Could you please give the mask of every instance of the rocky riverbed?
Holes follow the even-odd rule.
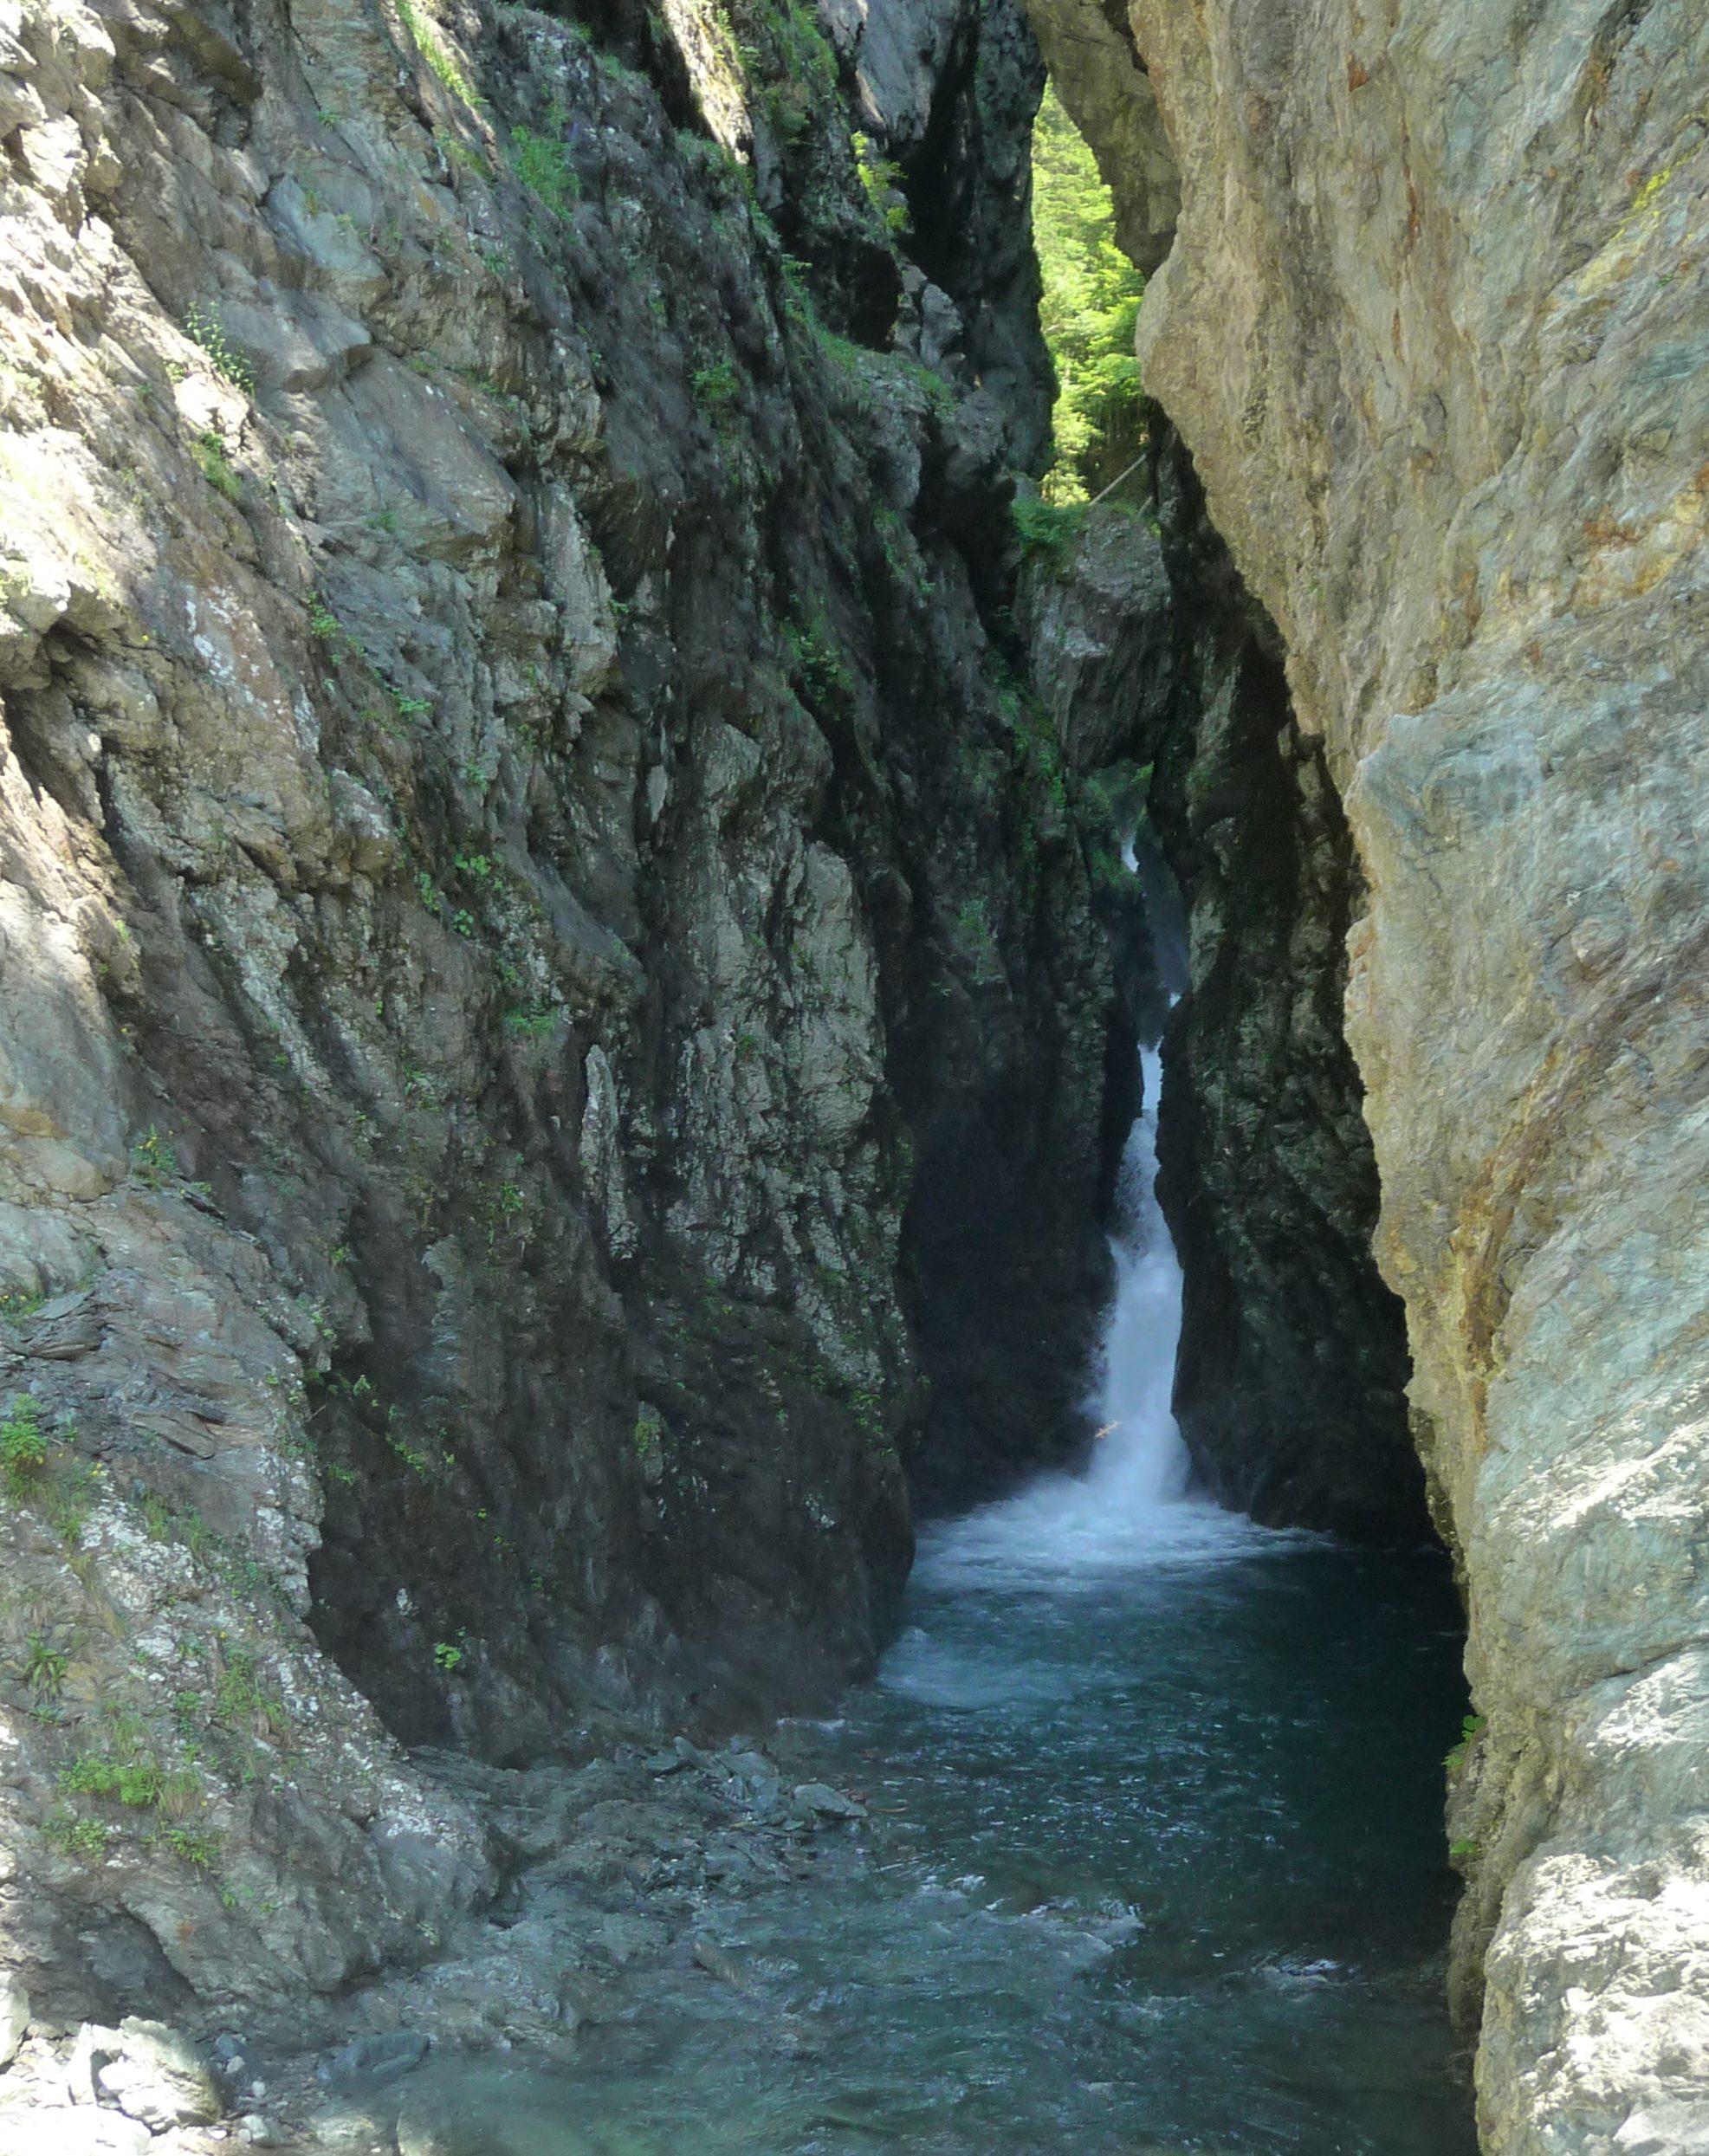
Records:
[[[812,1728],[784,1728],[763,1744],[739,1738],[709,1751],[682,1737],[661,1749],[638,1730],[579,1767],[508,1771],[438,1754],[418,1763],[483,1823],[499,1887],[485,1908],[458,1921],[427,1967],[359,1989],[305,2017],[259,2016],[237,2022],[185,2015],[178,2024],[126,2017],[116,2028],[36,2017],[21,1983],[0,1988],[0,2051],[12,2054],[0,2077],[0,2156],[200,2156],[238,2146],[375,2156],[469,2156],[534,2148],[528,2108],[482,2082],[482,2067],[518,2069],[517,2080],[573,2063],[591,2030],[644,2023],[651,2013],[765,2020],[781,2054],[812,2039],[754,1996],[740,1959],[721,1941],[722,1913],[756,1891],[869,1863],[891,1836],[858,1793],[825,1782]]]
[[[422,1753],[409,1763],[444,1810],[472,1821],[491,1885],[479,1907],[442,1924],[413,1974],[394,1969],[311,2006],[171,2008],[166,2027],[106,2009],[39,2017],[0,2088],[0,2156],[265,2146],[371,2156],[854,2156],[879,2146],[923,2156],[1471,2156],[1470,2110],[1440,1990],[1450,1887],[1430,1788],[1431,1771],[1463,1712],[1453,1596],[1441,1561],[1266,1531],[1195,1501],[1124,1510],[1104,1479],[1054,1482],[932,1533],[879,1683],[851,1691],[838,1718],[702,1746],[613,1722],[589,1733],[579,1763],[518,1772]]]

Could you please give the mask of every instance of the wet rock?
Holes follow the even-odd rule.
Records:
[[[670,1934],[661,1924],[641,1914],[625,1913],[610,1914],[600,1920],[592,1939],[597,1950],[619,1968],[657,1955],[665,1946]]]
[[[490,2123],[476,2112],[460,2110],[452,2100],[437,2102],[411,2103],[399,2116],[397,2130],[398,2156],[493,2156],[495,2146]]]
[[[823,1783],[797,1784],[793,1793],[794,1809],[800,1816],[832,1820],[862,1821],[868,1817],[866,1808],[851,1797]]]
[[[353,2091],[381,2088],[402,2078],[421,2062],[430,2049],[429,2039],[418,2032],[405,2030],[359,2036],[331,2054],[317,2069],[320,2078],[331,2088]]]
[[[705,1933],[696,1936],[692,1946],[693,1959],[697,1965],[722,1982],[736,1988],[743,1988],[745,1977],[739,1962],[715,1939]]]
[[[624,2010],[624,1996],[609,1978],[582,1969],[569,1969],[560,1971],[558,1980],[566,2025],[573,2029],[579,2025],[608,2023],[619,2018]]]
[[[1167,1019],[1158,1191],[1183,1270],[1183,1309],[1173,1405],[1201,1482],[1221,1502],[1274,1525],[1300,1525],[1377,1541],[1408,1542],[1428,1534],[1423,1474],[1412,1443],[1404,1393],[1408,1369],[1402,1306],[1381,1278],[1372,1248],[1380,1193],[1360,1080],[1343,1031],[1347,934],[1363,894],[1360,871],[1320,744],[1304,738],[1293,719],[1272,633],[1241,589],[1173,431],[1157,418],[1158,479],[1175,650],[1168,720],[1159,737],[1149,814],[1186,897],[1186,994]]]

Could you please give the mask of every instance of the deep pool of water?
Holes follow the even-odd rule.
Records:
[[[704,1912],[728,1981],[667,1974],[644,2016],[587,2032],[573,2074],[457,2068],[458,2101],[502,2130],[422,2143],[421,2155],[848,2156],[887,2150],[954,2156],[1473,2156],[1475,2144],[1441,1997],[1452,1881],[1443,1853],[1441,1762],[1464,1713],[1458,1609],[1440,1555],[1358,1552],[1311,1536],[1268,1533],[1187,1495],[1188,1459],[1169,1406],[1181,1317],[1181,1273],[1154,1191],[1160,1060],[1148,1049],[1110,1240],[1117,1282],[1091,1396],[1101,1440],[1084,1475],[1057,1475],[925,1537],[900,1641],[839,1721],[804,1737],[806,1772],[867,1793],[877,1829],[869,1842],[832,1840],[814,1877]]]
[[[1463,1712],[1457,1607],[1439,1558],[1370,1554],[1218,1522],[1134,1571],[1070,1583],[1047,1576],[1018,1586],[949,1551],[923,1566],[909,1630],[886,1663],[884,1685],[855,1702],[840,1742],[872,1759],[875,1800],[899,1803],[935,1885],[913,1893],[935,1943],[883,1995],[851,1984],[844,2008],[873,2079],[936,2086],[942,2114],[916,2114],[899,2146],[930,2149],[1309,2152],[1327,2156],[1454,2156],[1474,2146],[1441,1997],[1441,1952],[1452,1904],[1440,1820],[1440,1763]],[[1104,1952],[1080,1948],[1062,1933],[1103,1918]]]
[[[717,1936],[746,1978],[740,1991],[694,1974],[642,2024],[590,2032],[573,2075],[496,2078],[489,2094],[528,2147],[620,2156],[851,2156],[880,2149],[972,2156],[1067,2150],[1080,2155],[1471,2156],[1475,2146],[1440,1993],[1451,1881],[1442,1856],[1439,1770],[1462,1712],[1455,1602],[1439,1558],[1363,1553],[1179,1507],[1181,1531],[1143,1566],[1072,1577],[1002,1569],[954,1533],[921,1566],[901,1641],[840,1722],[812,1737],[827,1774],[864,1790],[891,1839],[878,1849],[833,1851],[810,1883],[777,1887],[716,1913]]]

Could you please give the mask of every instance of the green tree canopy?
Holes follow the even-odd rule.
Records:
[[[1045,485],[1047,497],[1062,504],[1084,500],[1111,481],[1137,456],[1142,444],[1141,382],[1132,344],[1144,280],[1116,243],[1113,204],[1088,146],[1049,86],[1033,135],[1033,236],[1042,277],[1041,326],[1056,367],[1059,386],[1052,418],[1055,459]]]

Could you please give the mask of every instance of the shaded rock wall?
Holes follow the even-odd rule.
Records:
[[[421,1778],[385,1731],[511,1758],[575,1747],[601,1714],[811,1700],[871,1659],[910,1549],[902,1459],[922,1420],[908,1303],[971,1249],[952,1134],[982,1114],[1089,1298],[1102,1285],[1091,1213],[1110,978],[1049,742],[1015,689],[1006,605],[1008,472],[1037,455],[1049,395],[1025,238],[1026,128],[1041,77],[1021,20],[1007,4],[814,18],[797,10],[609,10],[591,29],[520,7],[15,5],[0,15],[0,226],[11,302],[0,327],[0,1292],[5,1296],[0,1686],[8,1737],[0,1925],[41,1996],[108,2017],[171,1989],[287,2000],[424,1952],[490,1877],[472,1816]],[[967,229],[900,236],[856,171],[854,125]]]
[[[974,762],[961,750],[936,761],[937,789],[922,798],[921,832],[959,833],[995,808],[1017,872],[1003,919],[980,897],[957,916],[955,932],[978,957],[972,994],[945,995],[926,981],[896,1034],[898,1067],[934,1105],[914,1121],[920,1148],[909,1226],[922,1363],[932,1383],[928,1441],[911,1478],[925,1508],[960,1507],[993,1496],[1031,1473],[1081,1457],[1093,1431],[1086,1401],[1102,1315],[1113,1282],[1102,1225],[1136,1100],[1136,1035],[1162,1022],[1144,894],[1120,864],[1121,840],[1137,811],[1135,760],[1168,670],[1168,591],[1154,564],[1132,560],[1122,538],[1127,520],[1098,515],[1070,560],[1031,560],[999,623],[1013,670],[1002,690],[1014,743],[1007,764]],[[1004,986],[1004,946],[1019,949],[1031,989],[1020,998]]]
[[[1275,632],[1241,587],[1174,431],[1159,420],[1156,481],[1175,656],[1151,795],[1153,821],[1188,900],[1188,989],[1164,1034],[1170,1077],[1160,1123],[1160,1194],[1183,1267],[1183,1319],[1174,1404],[1201,1478],[1222,1501],[1270,1524],[1311,1525],[1365,1538],[1414,1540],[1428,1533],[1421,1472],[1411,1443],[1404,1394],[1408,1369],[1402,1311],[1378,1275],[1371,1247],[1379,1192],[1359,1080],[1343,1030],[1346,931],[1361,891],[1350,834],[1318,742],[1302,735],[1291,711]]]
[[[1068,761],[1101,797],[1110,831],[1139,828],[1142,876],[1137,886],[1106,858],[1099,888],[1117,960],[1123,1027],[1111,1056],[1130,1057],[1133,1037],[1164,1038],[1170,1076],[1160,1127],[1161,1193],[1183,1268],[1185,1305],[1174,1404],[1200,1479],[1221,1501],[1272,1524],[1306,1525],[1376,1538],[1427,1535],[1422,1477],[1408,1429],[1402,1312],[1378,1275],[1369,1244],[1377,1210],[1376,1175],[1357,1075],[1341,1027],[1347,926],[1358,887],[1350,839],[1317,745],[1294,726],[1274,632],[1246,593],[1205,512],[1189,461],[1165,418],[1152,411],[1148,499],[1095,508],[1063,560],[1034,564],[1022,588],[1035,685],[1059,728]],[[1105,1099],[1112,1123],[1132,1111],[1131,1089],[1114,1068]],[[1170,1013],[1151,948],[1160,934],[1168,988],[1181,998]],[[1147,893],[1146,856],[1167,865]]]
[[[1440,1519],[1464,1565],[1479,1733],[1453,1770],[1453,1846],[1469,1879],[1456,1946],[1461,2005],[1481,2017],[1479,2078],[1485,2142],[1499,2153],[1693,2147],[1709,2068],[1709,2000],[1690,1913],[1701,1899],[1705,1682],[1703,1354],[1701,927],[1706,908],[1704,542],[1709,421],[1699,360],[1709,328],[1703,236],[1709,224],[1709,24],[1681,3],[1268,7],[1135,0],[1130,23],[1180,181],[1180,229],[1141,321],[1146,380],[1181,429],[1237,567],[1281,631],[1295,709],[1341,792],[1367,889],[1352,934],[1348,1013],[1382,1180],[1379,1256],[1408,1312],[1414,1420]]]

